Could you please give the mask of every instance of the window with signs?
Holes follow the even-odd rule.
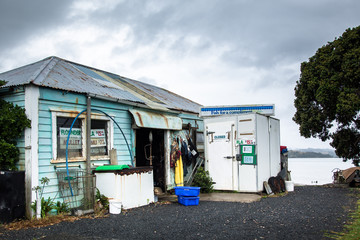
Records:
[[[83,156],[83,137],[82,120],[78,118],[74,124],[69,138],[68,145],[68,158],[74,158]],[[67,140],[71,125],[75,119],[73,118],[61,117],[57,117],[57,158],[66,158],[66,148]]]
[[[63,113],[54,113],[53,118],[54,119],[53,128],[57,132],[53,132],[54,140],[56,136],[56,142],[53,146],[54,154],[54,161],[63,160],[66,158],[66,144],[68,147],[68,160],[76,160],[80,161],[85,160],[86,152],[86,137],[85,118],[78,118],[75,122],[69,135],[70,128],[75,118],[69,117]],[[109,120],[104,117],[97,116],[96,119],[91,119],[91,134],[90,138],[91,144],[91,154],[92,158],[101,160],[102,159],[108,159],[109,149],[111,149],[110,142],[109,131],[112,127]],[[68,135],[69,139],[67,142]]]
[[[107,141],[108,137],[107,128],[107,121],[101,120],[91,120],[91,156],[101,156],[108,155],[108,146]]]

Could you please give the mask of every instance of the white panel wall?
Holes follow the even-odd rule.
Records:
[[[278,119],[270,118],[269,117],[270,127],[270,164],[271,176],[275,176],[279,173],[281,169],[280,144],[280,122]]]
[[[257,180],[257,191],[262,191],[263,189],[263,181],[267,181],[269,179],[270,175],[270,157],[269,140],[270,142],[269,136],[268,117],[261,115],[256,115],[256,133],[257,139],[256,137],[257,159],[258,173]]]

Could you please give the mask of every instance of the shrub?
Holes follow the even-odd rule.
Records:
[[[203,193],[208,193],[213,192],[213,181],[211,177],[209,176],[209,172],[204,170],[201,166],[197,171],[194,178],[192,185],[193,186],[201,187],[200,191]]]
[[[57,211],[57,214],[60,214],[69,212],[70,210],[67,204],[64,202],[61,203],[60,201],[57,201],[56,205],[54,205],[54,209],[58,210]]]
[[[48,199],[44,199],[44,197],[42,197],[41,200],[41,216],[42,218],[46,217],[49,212],[53,209],[55,209],[55,205],[53,201],[50,197]],[[36,213],[36,208],[37,200],[35,200],[31,205],[32,210]]]
[[[17,140],[22,134],[26,127],[31,127],[30,122],[25,113],[24,109],[18,106],[0,99],[0,155],[0,170],[16,170],[16,164],[19,159],[19,151],[16,146]],[[0,86],[2,85],[0,81]]]
[[[46,217],[49,212],[54,209],[56,210],[58,215],[59,214],[69,212],[69,210],[68,206],[65,202],[61,203],[59,200],[55,205],[54,199],[57,197],[55,196],[52,200],[49,196],[48,199],[44,199],[44,197],[42,197],[45,186],[49,184],[50,180],[49,178],[45,177],[44,177],[40,179],[42,186],[43,187],[38,186],[33,188],[33,190],[37,192],[40,191],[39,197],[41,200],[41,218],[42,218]],[[36,199],[31,205],[32,210],[36,213],[37,201]]]
[[[96,190],[96,202],[101,204],[101,205],[104,209],[109,210],[109,201],[107,197],[105,195],[101,194],[99,190],[97,188]]]

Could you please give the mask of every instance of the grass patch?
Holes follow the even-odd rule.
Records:
[[[332,232],[325,234],[325,236],[333,239],[344,240],[358,240],[360,235],[360,200],[358,200],[357,202],[357,206],[356,211],[350,214],[351,221],[350,219],[349,223],[344,226],[344,230],[341,232]],[[360,194],[358,194],[358,197],[360,197]]]

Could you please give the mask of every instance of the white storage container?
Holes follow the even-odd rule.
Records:
[[[100,171],[95,171],[96,179],[96,187],[99,189],[100,193],[111,199],[115,199],[122,203],[122,209],[128,209],[143,206],[154,202],[154,192],[153,171],[151,167],[139,167],[133,168],[120,170]]]

